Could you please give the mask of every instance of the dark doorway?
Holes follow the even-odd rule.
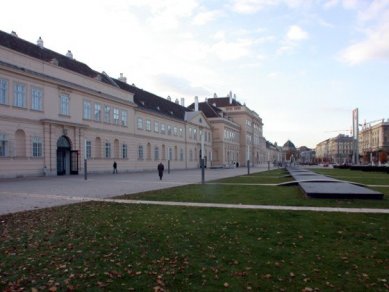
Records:
[[[71,148],[71,144],[69,138],[66,137],[66,136],[62,136],[58,139],[57,144],[57,175],[78,174],[78,151],[72,151]]]

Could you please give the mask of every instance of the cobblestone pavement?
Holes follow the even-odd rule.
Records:
[[[190,170],[171,170],[169,175],[166,169],[162,181],[160,181],[157,172],[147,172],[108,174],[89,174],[86,181],[82,174],[74,176],[35,177],[18,179],[0,179],[0,215],[4,214],[55,206],[83,201],[89,198],[110,198],[115,196],[171,187],[201,182],[201,173],[200,169],[192,169]],[[242,168],[220,169],[205,169],[205,182],[221,178],[230,177],[247,174],[247,168],[241,167]],[[262,167],[250,168],[250,173],[258,172],[267,170],[267,165]]]

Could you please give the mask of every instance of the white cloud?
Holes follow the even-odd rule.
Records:
[[[232,5],[232,9],[236,12],[244,14],[252,14],[257,12],[263,9],[268,6],[273,6],[278,4],[280,0],[234,0]]]
[[[286,36],[288,40],[295,41],[299,41],[304,40],[308,38],[308,33],[306,32],[298,26],[297,25],[294,25],[290,26]]]
[[[204,25],[214,20],[223,15],[222,11],[214,10],[212,11],[206,11],[198,13],[194,18],[193,23],[193,24],[198,25]]]
[[[211,51],[220,59],[223,61],[229,61],[236,60],[243,57],[248,56],[250,53],[250,48],[252,44],[252,40],[241,40],[234,42],[226,42],[225,40],[221,40],[215,44],[211,47]]]
[[[356,43],[348,47],[340,53],[340,57],[341,61],[345,62],[352,65],[362,63],[369,60],[376,59],[385,59],[389,60],[389,23],[388,23],[379,27],[374,31],[368,31],[366,34],[366,39],[362,41]]]

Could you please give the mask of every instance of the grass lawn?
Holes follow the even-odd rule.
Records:
[[[288,173],[284,170],[279,169],[275,170],[248,175],[214,181],[203,185],[199,184],[172,188],[167,190],[152,191],[143,193],[120,196],[120,198],[129,199],[169,201],[216,203],[248,204],[267,205],[334,207],[373,208],[389,208],[389,188],[376,187],[371,188],[384,193],[384,200],[346,200],[316,199],[306,198],[298,186],[275,186],[251,185],[254,184],[265,184],[270,183],[275,184],[293,180],[284,176]],[[354,177],[354,182],[361,182]]]
[[[253,290],[306,291],[322,290],[363,291],[368,290],[389,291],[389,214],[358,214],[199,208],[135,205],[90,202],[66,206],[0,216],[0,291],[126,291],[218,291],[222,290],[239,291]],[[126,196],[132,199],[165,200],[249,204],[298,205],[349,207],[371,207],[388,208],[388,192],[382,201],[362,200],[324,200],[306,199],[298,187],[256,186],[243,184],[278,182],[289,180],[281,169],[267,172],[217,181],[211,184],[186,186]],[[359,180],[354,172],[354,181]]]
[[[389,215],[355,214],[242,210],[126,205],[107,203],[85,203],[9,215],[0,217],[0,290],[11,289],[63,291],[69,290],[118,291],[130,290],[145,291],[155,290],[160,291],[211,291],[282,290],[300,291],[305,288],[309,289],[359,291],[366,290],[387,291],[389,282]]]

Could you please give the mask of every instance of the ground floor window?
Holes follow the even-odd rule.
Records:
[[[122,158],[125,159],[128,157],[128,148],[127,144],[123,144],[122,147]]]
[[[92,146],[91,141],[86,141],[86,150],[85,148],[86,154],[86,158],[89,159],[91,158],[92,148]]]
[[[142,145],[139,145],[138,148],[138,158],[139,160],[143,160],[144,158],[144,150]]]
[[[43,151],[43,147],[42,138],[40,137],[33,137],[32,140],[32,156],[35,157],[42,157]]]
[[[111,143],[107,142],[105,144],[105,158],[111,158]]]
[[[9,149],[9,144],[8,139],[6,134],[0,134],[0,157],[5,157],[9,155],[8,153]]]

